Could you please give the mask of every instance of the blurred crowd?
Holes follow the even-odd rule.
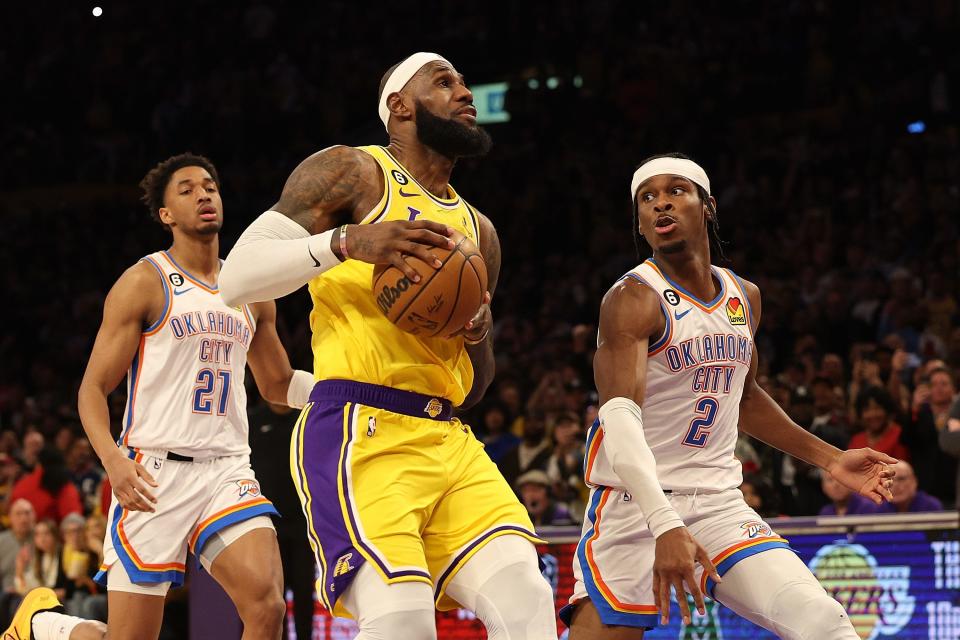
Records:
[[[457,190],[494,221],[501,237],[504,264],[493,305],[498,374],[485,399],[465,416],[539,525],[577,523],[583,516],[583,439],[598,410],[591,368],[600,298],[608,287],[639,260],[630,234],[629,178],[637,161],[656,152],[685,151],[710,173],[725,245],[713,261],[760,285],[764,313],[757,338],[761,384],[796,422],[839,447],[870,446],[900,458],[893,504],[878,508],[864,503],[808,465],[746,438],[738,444],[747,498],[764,516],[932,510],[956,505],[960,443],[960,305],[960,133],[958,129],[960,6],[956,1],[762,4],[678,0],[647,13],[642,3],[560,1],[547,14],[523,2],[504,8],[426,3],[415,11],[391,6],[371,22],[364,4],[335,1],[309,11],[292,2],[241,2],[225,7],[203,0],[190,13],[210,15],[206,37],[182,37],[184,26],[165,4],[108,7],[98,21],[78,6],[44,22],[43,31],[14,30],[0,47],[4,85],[21,90],[0,121],[3,231],[0,235],[0,278],[8,311],[0,342],[0,464],[5,528],[0,538],[3,589],[14,594],[38,583],[54,585],[77,607],[97,607],[98,589],[88,580],[99,564],[106,490],[76,415],[76,392],[108,288],[126,267],[169,241],[137,201],[136,183],[157,160],[188,149],[209,156],[220,168],[226,217],[221,250],[224,256],[244,226],[275,201],[287,174],[303,157],[328,145],[386,143],[375,112],[376,88],[383,70],[417,48],[439,50],[467,75],[468,83],[506,81],[509,122],[489,126],[496,145],[488,158],[462,162],[453,175]],[[308,296],[300,291],[280,302],[279,330],[295,366],[310,368]],[[125,400],[122,388],[111,397],[113,424],[118,428]]]

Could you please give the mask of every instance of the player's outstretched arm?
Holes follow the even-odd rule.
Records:
[[[155,498],[145,485],[157,486],[156,482],[141,465],[123,455],[111,437],[109,409],[107,397],[120,383],[139,348],[143,330],[151,319],[160,319],[165,311],[163,288],[157,273],[151,265],[141,262],[127,270],[115,284],[105,300],[103,318],[78,394],[78,410],[84,430],[107,472],[113,491],[123,508],[139,511],[154,511]]]
[[[665,323],[657,294],[644,285],[628,279],[617,284],[606,294],[601,307],[598,349],[594,359],[594,373],[601,404],[599,415],[604,434],[602,446],[615,471],[640,508],[656,541],[653,580],[654,597],[664,625],[669,620],[670,588],[674,588],[684,621],[689,625],[691,616],[684,593],[689,592],[694,598],[698,611],[705,613],[703,596],[694,577],[694,562],[698,560],[717,582],[721,581],[705,549],[695,541],[665,496],[656,475],[656,462],[644,436],[641,408],[645,393],[648,344],[650,337],[662,333]]]
[[[410,254],[439,269],[441,262],[428,253],[431,246],[453,248],[448,226],[431,221],[397,221],[368,225],[356,225],[379,200],[385,187],[381,170],[372,156],[355,148],[338,146],[319,152],[304,160],[288,178],[279,201],[245,230],[224,263],[219,278],[221,296],[228,305],[273,300],[295,291],[316,276],[350,258],[372,263],[389,263],[401,269],[416,283],[420,276],[402,257]]]
[[[841,451],[795,423],[759,385],[756,380],[758,356],[754,350],[740,405],[740,430],[784,452],[826,470],[842,484],[879,504],[884,499],[891,500],[890,484],[894,473],[888,465],[895,463],[896,459],[868,448]],[[753,331],[756,332],[761,316],[761,298],[759,290],[754,284],[745,281],[744,285],[750,303]]]
[[[493,224],[486,216],[478,212],[480,250],[485,262],[488,276],[488,290],[485,295],[483,304],[478,312],[457,334],[462,334],[466,340],[467,350],[474,369],[474,380],[472,388],[459,408],[466,409],[471,407],[481,400],[495,375],[495,363],[492,332],[493,318],[490,304],[498,282],[501,264],[501,247],[499,237]]]
[[[276,404],[285,404],[293,408],[302,408],[307,402],[314,383],[313,375],[303,370],[294,370],[291,366],[288,355],[280,340],[276,326],[276,304],[272,301],[254,304],[252,309],[256,322],[256,329],[247,356],[247,361],[261,396],[269,402]]]

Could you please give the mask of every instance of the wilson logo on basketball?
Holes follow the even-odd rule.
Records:
[[[409,288],[411,283],[407,277],[402,277],[394,286],[386,285],[382,288],[376,299],[379,308],[385,314],[389,314],[390,310],[403,293]]]
[[[258,497],[261,493],[259,485],[255,480],[238,480],[236,482],[239,488],[239,497],[242,498],[247,496],[254,497]]]
[[[731,325],[746,325],[746,320],[743,306],[739,298],[733,297],[728,300],[725,310]]]

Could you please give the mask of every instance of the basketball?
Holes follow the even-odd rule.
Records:
[[[447,337],[463,327],[479,311],[487,286],[487,272],[483,258],[478,248],[469,238],[455,231],[451,237],[455,244],[452,250],[433,247],[432,252],[443,264],[438,270],[411,255],[405,259],[422,276],[419,283],[411,282],[399,268],[385,264],[376,265],[373,275],[373,292],[378,306],[388,319],[404,331],[423,337]]]

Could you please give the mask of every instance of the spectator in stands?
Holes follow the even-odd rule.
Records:
[[[3,592],[14,591],[15,571],[15,563],[21,548],[29,548],[32,544],[32,535],[36,520],[34,509],[30,502],[24,499],[19,499],[12,502],[9,510],[10,528],[0,533],[0,586]]]
[[[824,516],[829,515],[854,515],[864,513],[869,502],[857,494],[853,494],[850,489],[838,482],[829,474],[822,474],[822,491],[831,502],[821,508],[818,515]]]
[[[550,442],[546,435],[546,428],[544,416],[538,413],[530,413],[523,419],[523,438],[519,445],[510,450],[502,457],[498,466],[504,477],[510,485],[514,487],[516,480],[523,474],[533,469],[545,471],[551,453]]]
[[[745,502],[763,518],[774,517],[781,515],[775,493],[770,483],[762,475],[749,473],[745,473],[739,489],[743,494]]]
[[[61,549],[61,542],[56,522],[48,519],[39,521],[34,528],[32,549],[22,548],[17,556],[15,584],[16,591],[21,595],[25,595],[32,589],[43,586],[54,590],[59,599],[63,600],[72,592],[62,564]]]
[[[81,601],[81,607],[79,612],[70,614],[86,619],[107,622],[107,588],[93,581],[103,560],[103,547],[106,531],[106,518],[98,514],[93,514],[86,519],[84,530],[84,543],[89,554],[88,573],[75,580],[76,589],[85,591],[85,596]]]
[[[827,377],[816,377],[811,384],[811,390],[813,398],[814,417],[811,422],[810,431],[822,439],[842,450],[846,449],[850,436],[849,426],[843,406],[843,399],[837,395],[836,386]]]
[[[903,444],[910,450],[912,458],[917,464],[917,479],[920,487],[934,495],[944,503],[953,504],[956,498],[954,482],[943,482],[944,478],[954,478],[957,473],[957,460],[941,449],[938,435],[946,428],[955,393],[953,379],[949,370],[939,365],[929,368],[926,363],[920,370],[920,376],[913,397],[909,420],[901,437]]]
[[[77,488],[81,495],[85,513],[91,513],[97,510],[100,496],[99,491],[101,483],[105,476],[105,472],[96,462],[89,440],[85,437],[77,437],[66,456],[66,464],[70,474],[70,479]]]
[[[9,504],[9,499],[14,485],[21,472],[21,468],[16,458],[5,452],[0,452],[0,517],[0,529],[9,526],[9,520],[6,509]]]
[[[586,487],[582,475],[585,450],[580,416],[571,412],[564,412],[555,420],[552,432],[553,445],[551,454],[546,465],[546,472],[551,484],[552,494],[554,498],[566,504],[574,516],[584,513]]]
[[[869,503],[865,509],[864,513],[895,513],[943,511],[943,506],[939,500],[923,491],[918,489],[917,480],[912,466],[907,461],[902,461],[893,466],[896,472],[891,490],[893,494],[893,500],[879,505]]]
[[[19,480],[14,486],[11,496],[13,500],[24,498],[31,502],[36,512],[38,520],[51,519],[59,523],[67,514],[74,513],[82,515],[83,511],[79,492],[70,480],[65,464],[62,453],[53,447],[46,447],[39,454],[36,469]]]
[[[481,436],[488,456],[497,464],[506,453],[520,444],[521,439],[509,431],[510,426],[507,421],[507,412],[500,403],[490,403],[482,413],[482,429]]]
[[[62,453],[66,456],[70,450],[76,437],[74,429],[72,427],[64,425],[58,428],[54,436],[52,444]]]
[[[900,441],[902,429],[893,419],[896,413],[896,405],[885,388],[871,385],[860,392],[856,401],[857,418],[862,431],[854,434],[849,443],[849,448],[870,447],[877,451],[883,452],[900,460],[910,460],[909,450]]]
[[[960,457],[960,397],[954,403],[948,416],[947,425],[938,433],[938,442],[940,450],[953,458],[957,469],[955,476],[955,494],[954,492],[955,507],[960,501]],[[942,478],[941,481],[945,484],[949,482],[949,478]]]
[[[24,436],[20,455],[22,468],[24,472],[32,472],[35,468],[37,464],[39,455],[44,446],[44,437],[39,431],[33,430],[29,430]]]
[[[519,477],[515,485],[522,501],[526,508],[535,527],[556,525],[557,526],[575,524],[566,506],[554,500],[550,493],[550,480],[546,473],[538,468],[525,473]]]

